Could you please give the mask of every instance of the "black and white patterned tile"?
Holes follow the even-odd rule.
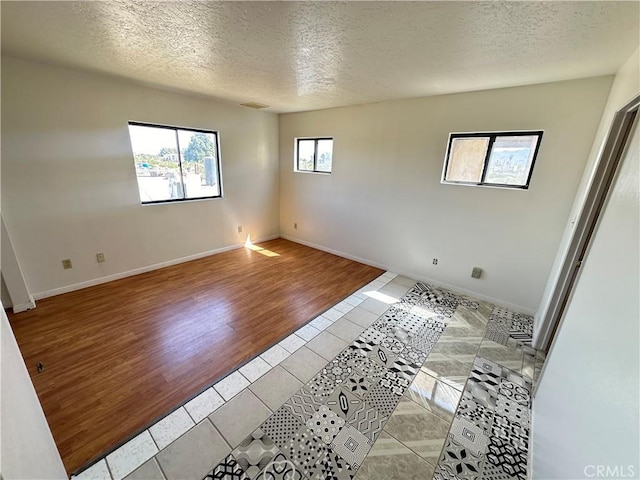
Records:
[[[510,339],[514,340],[520,345],[527,346],[531,346],[533,333],[533,316],[520,313],[514,313],[503,308],[495,307],[493,310],[488,323],[485,337],[490,340],[503,345],[507,345]]]
[[[365,398],[365,402],[375,408],[385,417],[389,417],[398,404],[400,397],[389,390],[379,385],[375,385],[370,392]]]
[[[312,393],[305,388],[304,387],[290,397],[285,403],[282,408],[288,409],[292,416],[296,418],[301,424],[305,424],[308,419],[316,412],[323,403],[322,400],[320,400]]]
[[[205,476],[203,480],[249,480],[250,477],[247,476],[242,468],[236,460],[233,455],[229,455],[210,472]]]
[[[402,397],[412,381],[403,376],[403,375],[392,370],[387,370],[387,371],[380,381],[379,385],[398,397]]]
[[[421,348],[415,347],[412,345],[406,345],[402,352],[399,355],[415,364],[421,365],[424,364],[430,350],[426,352]]]
[[[468,384],[475,384],[477,387],[493,392],[496,396],[502,380],[501,376],[487,371],[479,368],[475,364],[469,376]]]
[[[333,448],[328,448],[325,456],[320,461],[315,469],[314,476],[310,477],[311,480],[352,480],[356,473],[356,469],[351,468],[347,461],[338,454],[331,449]]]
[[[410,382],[414,379],[420,369],[422,365],[406,359],[401,356],[398,356],[389,370],[397,375],[406,379]]]
[[[497,397],[497,393],[495,390],[487,389],[483,384],[469,381],[468,380],[463,393],[463,399],[469,399],[484,406],[494,411],[496,405]]]
[[[371,389],[377,382],[377,380],[373,380],[363,375],[358,372],[355,374],[348,378],[342,385],[346,390],[360,398],[364,398],[368,394]]]
[[[368,357],[364,357],[358,364],[355,368],[357,373],[365,377],[373,384],[377,383],[384,374],[387,368],[378,362],[374,361]]]
[[[492,425],[491,436],[500,438],[505,441],[509,442],[512,446],[519,450],[527,451],[529,443],[529,428],[516,423],[512,422],[506,417],[496,414]]]
[[[371,344],[378,345],[386,338],[387,334],[378,329],[374,327],[369,327],[360,335],[366,342]]]
[[[487,435],[490,434],[494,413],[493,409],[488,408],[482,404],[477,402],[472,399],[463,396],[459,405],[457,412],[458,415],[467,419],[483,430]]]
[[[326,401],[325,405],[334,412],[345,420],[348,420],[353,413],[363,402],[363,400],[349,391],[343,386],[342,386],[335,389]]]
[[[462,446],[474,455],[480,458],[483,456],[488,444],[488,436],[482,429],[466,418],[462,416],[456,416],[451,426],[449,434],[449,438],[454,440],[457,444]]]
[[[353,413],[349,419],[349,424],[355,428],[366,437],[370,445],[372,446],[382,430],[388,418],[388,416],[383,415],[375,408],[364,401]]]
[[[433,478],[459,480],[473,479],[508,480],[526,478],[526,461],[529,438],[531,390],[537,356],[536,351],[526,344],[532,325],[530,317],[485,305],[463,296],[418,281],[401,300],[386,311],[350,345],[341,352],[302,388],[293,395],[206,477],[210,479],[315,480],[352,480],[386,425],[401,399],[429,357],[430,352],[443,334],[452,342],[448,327],[477,331],[479,345],[486,325],[485,338],[496,338],[496,348],[521,349],[531,358],[529,378],[500,364],[500,357],[491,355],[490,359],[477,356],[472,365],[469,358],[459,388],[463,392],[457,410],[446,418],[453,418],[446,441],[439,457],[433,452],[432,462],[438,461]],[[442,442],[447,433],[443,428]]]
[[[318,463],[327,455],[328,449],[325,443],[311,432],[306,426],[301,426],[281,450],[287,458],[299,470],[306,476],[310,478],[316,478],[319,471]]]
[[[481,474],[481,480],[514,480],[517,478],[504,471],[499,465],[495,465],[486,459],[483,463],[483,466]]]
[[[350,366],[348,361],[344,361],[341,357],[336,357],[335,359],[328,363],[324,369],[318,374],[323,376],[328,382],[334,385],[339,385],[350,376],[354,373],[354,368]]]
[[[371,447],[367,437],[351,425],[347,425],[338,433],[330,447],[350,465],[352,469],[357,470],[363,462]]]
[[[443,478],[454,478],[462,480],[477,480],[480,478],[483,456],[477,456],[464,446],[460,444],[450,437],[444,447],[438,463],[438,467]]]
[[[332,410],[327,405],[322,405],[317,412],[315,412],[309,420],[307,420],[306,425],[314,434],[323,440],[326,444],[330,444],[345,424],[345,419],[340,416]]]
[[[527,407],[530,405],[530,396],[529,389],[525,388],[525,387],[509,381],[503,378],[501,384],[500,382],[498,393],[503,396],[512,401],[520,405]]]
[[[506,418],[511,422],[528,428],[530,425],[530,410],[528,406],[525,406],[512,401],[501,395],[498,395],[495,414]]]
[[[336,387],[335,376],[328,376],[324,373],[320,372],[305,385],[306,388],[314,397],[322,402],[328,397],[329,397]]]
[[[255,479],[259,473],[280,451],[273,440],[261,429],[257,429],[237,446],[232,453],[238,464],[249,478]]]
[[[256,480],[305,480],[306,478],[284,454],[278,453],[264,468],[257,476]]]
[[[273,413],[260,427],[274,442],[281,449],[295,433],[300,428],[302,419],[307,416],[298,416],[293,414],[291,410],[291,405],[285,404]],[[309,413],[309,418],[313,414]]]
[[[491,360],[478,355],[475,359],[449,434],[449,440],[442,453],[433,479],[525,480],[527,476],[527,454],[529,445],[531,396],[532,382],[519,372],[506,367],[499,358]],[[488,326],[503,329],[513,324],[516,318],[520,321],[529,321],[526,317],[501,309],[494,309]],[[512,337],[508,337],[504,344],[507,349],[529,349],[528,354],[535,359],[535,351],[529,347],[520,345]],[[509,357],[505,355],[505,362],[508,366]]]
[[[526,480],[527,476],[527,453],[514,447],[510,442],[495,436],[491,436],[485,461],[485,464],[491,464],[496,472],[502,471],[512,478],[517,478],[522,480]]]

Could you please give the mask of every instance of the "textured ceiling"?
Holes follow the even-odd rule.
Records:
[[[291,112],[438,94],[530,84],[614,73],[639,44],[639,2],[222,2],[158,2],[117,0],[106,2],[2,2],[2,54],[107,73],[168,88],[201,94],[236,103],[252,101],[271,105],[270,111]]]

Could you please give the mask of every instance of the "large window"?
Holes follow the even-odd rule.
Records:
[[[522,132],[464,133],[450,133],[443,173],[442,182],[460,184],[527,189],[529,185],[533,169],[543,132],[539,131]]]
[[[332,160],[333,138],[296,138],[295,167],[296,171],[303,172],[331,173],[332,169]]]
[[[218,139],[217,132],[184,128],[129,122],[129,129],[140,196],[142,204],[213,198],[222,196]]]

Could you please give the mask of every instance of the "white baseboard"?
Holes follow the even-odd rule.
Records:
[[[14,305],[13,304],[12,309],[14,313],[18,313],[32,309],[36,307],[35,298],[32,296],[30,296],[28,302],[23,304],[18,305]]]
[[[297,243],[319,250],[323,251],[367,265],[386,270],[388,270],[387,266],[364,258],[359,257],[340,251],[331,249],[327,247],[309,242],[296,237],[288,236],[290,235],[281,234],[280,237],[287,240]]]
[[[536,313],[534,310],[519,305],[513,304],[497,298],[492,297],[473,291],[464,289],[433,279],[424,277],[414,272],[400,271],[391,266],[382,264],[371,260],[355,256],[294,237],[289,235],[281,234],[281,238],[345,258],[378,268],[396,273],[418,281],[422,281],[429,284],[469,296],[521,313],[532,315]]]
[[[69,285],[62,287],[33,294],[33,299],[38,300],[66,293],[101,284],[151,271],[178,264],[233,250],[243,247],[245,243],[239,243],[195,254],[184,257],[146,266],[123,272]],[[280,238],[280,235],[273,235],[253,240],[253,243],[257,243]]]

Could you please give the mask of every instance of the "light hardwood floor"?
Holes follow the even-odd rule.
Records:
[[[35,310],[8,316],[66,468],[70,473],[129,438],[172,409],[261,352],[382,273],[381,270],[281,239],[260,244],[267,251],[256,251],[244,248],[39,301]],[[45,372],[37,373],[37,362],[44,363]]]

